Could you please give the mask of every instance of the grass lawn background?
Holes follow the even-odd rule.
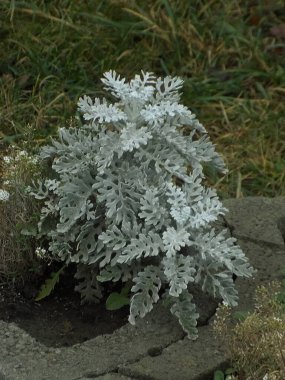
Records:
[[[154,72],[157,76],[174,75],[182,76],[185,82],[182,101],[195,113],[206,128],[219,153],[223,154],[229,169],[229,174],[223,178],[210,174],[210,184],[216,187],[221,197],[270,196],[285,195],[285,9],[283,0],[235,0],[212,0],[204,1],[168,0],[119,1],[73,0],[29,1],[1,0],[0,8],[0,136],[3,148],[12,143],[21,147],[25,141],[29,150],[47,142],[50,135],[56,135],[57,128],[70,125],[70,118],[76,115],[78,98],[84,94],[100,97],[104,94],[100,80],[103,72],[112,68],[129,79],[141,70]]]

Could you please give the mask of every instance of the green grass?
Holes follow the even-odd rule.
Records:
[[[45,142],[50,135],[55,135],[58,128],[67,124],[70,117],[75,116],[78,97],[85,94],[102,96],[102,88],[99,79],[104,71],[112,69],[129,78],[142,69],[154,72],[158,75],[179,75],[185,79],[183,103],[195,112],[208,131],[219,152],[223,154],[229,168],[229,174],[223,179],[211,176],[211,182],[218,190],[221,197],[270,196],[285,195],[285,71],[284,67],[285,39],[272,34],[271,28],[285,22],[284,1],[252,0],[192,0],[151,0],[137,1],[55,0],[47,2],[42,0],[17,1],[2,0],[0,4],[0,137],[3,143],[21,145],[25,140],[31,148]]]

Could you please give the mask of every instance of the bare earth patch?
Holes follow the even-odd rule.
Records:
[[[9,322],[14,322],[42,344],[53,347],[70,346],[90,339],[102,334],[109,334],[118,328],[127,323],[129,308],[125,307],[116,311],[110,311],[106,310],[104,301],[100,304],[84,305],[80,305],[80,295],[74,291],[75,282],[70,274],[65,274],[62,278],[52,294],[48,297],[38,302],[33,300],[33,295],[35,291],[33,284],[19,289],[7,284],[0,284],[0,319]]]

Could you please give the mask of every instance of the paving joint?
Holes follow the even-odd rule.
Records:
[[[234,234],[233,237],[234,237],[240,241],[249,242],[250,242],[262,247],[266,246],[266,247],[274,249],[277,248],[282,249],[283,247],[282,245],[272,242],[270,242],[258,239],[252,238],[237,234]]]

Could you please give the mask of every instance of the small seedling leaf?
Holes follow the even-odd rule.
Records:
[[[212,380],[223,380],[225,379],[224,374],[221,370],[216,370],[214,374],[214,379]]]
[[[117,310],[121,308],[126,305],[130,305],[130,301],[128,297],[122,294],[116,292],[112,292],[108,297],[106,301],[106,309],[109,310]]]
[[[65,267],[65,264],[60,270],[56,272],[52,272],[50,278],[46,279],[45,283],[43,284],[42,285],[40,290],[35,298],[35,301],[39,301],[45,298],[50,295],[50,294],[53,290],[57,282],[58,284],[59,280],[59,277],[60,275],[63,271]]]
[[[128,282],[122,288],[120,293],[114,292],[112,292],[109,296],[106,301],[106,309],[109,310],[117,310],[121,308],[126,305],[130,305],[130,300],[128,296],[129,292],[131,288],[131,283]]]

